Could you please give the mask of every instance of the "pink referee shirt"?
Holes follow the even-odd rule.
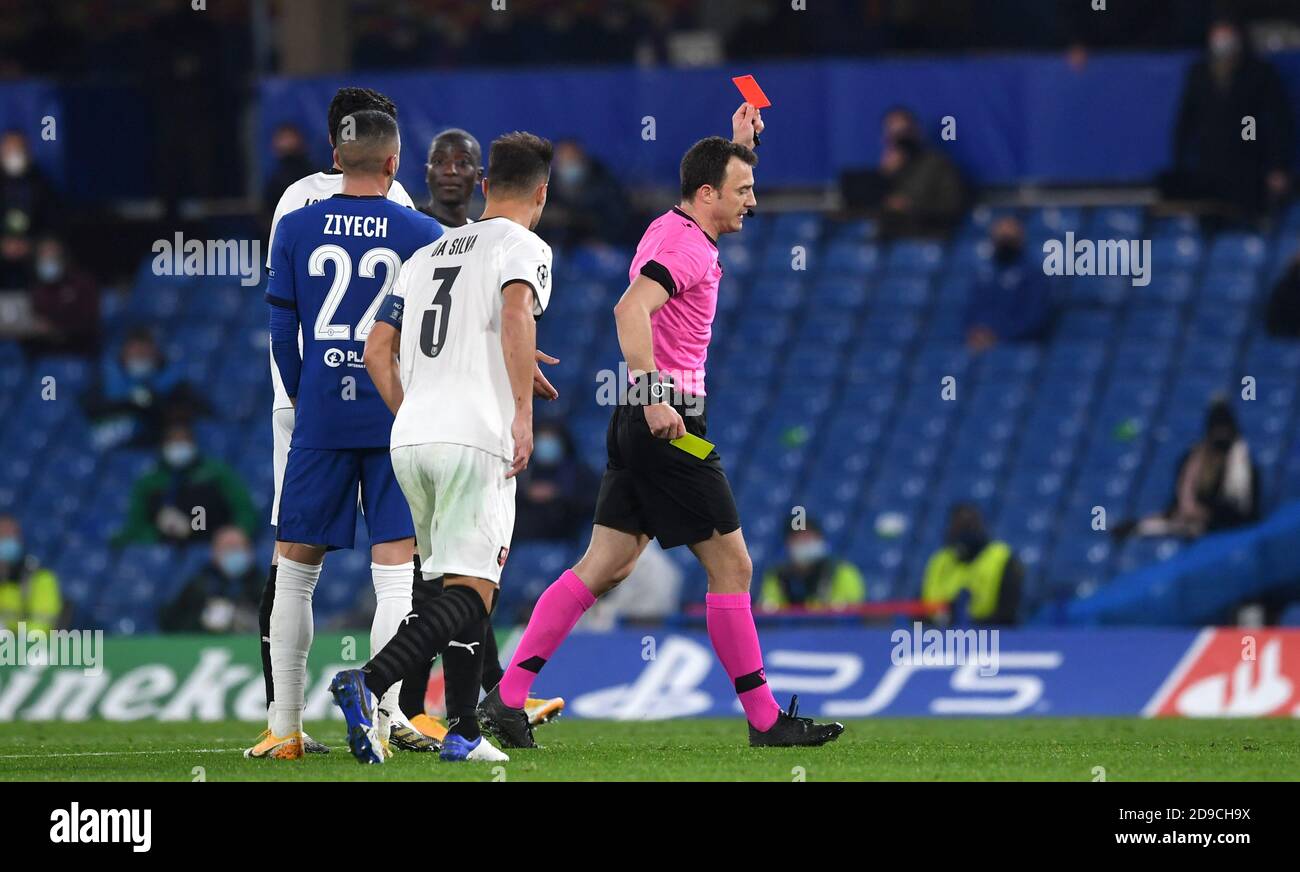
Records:
[[[659,372],[672,377],[679,389],[698,395],[705,395],[705,365],[722,273],[716,242],[686,213],[675,207],[650,224],[637,247],[629,272],[630,281],[641,274],[659,283],[669,293],[669,300],[651,316],[654,360]]]

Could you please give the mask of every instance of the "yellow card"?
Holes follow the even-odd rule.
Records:
[[[669,441],[672,445],[700,459],[705,459],[711,454],[715,447],[713,443],[689,433],[683,436]]]

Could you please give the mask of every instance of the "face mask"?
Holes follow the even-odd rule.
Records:
[[[13,151],[5,154],[0,162],[4,171],[8,176],[15,177],[22,175],[26,171],[28,164],[28,160],[25,154],[17,151]]]
[[[22,552],[22,545],[21,540],[16,537],[6,537],[0,540],[0,562],[13,564],[20,558]]]
[[[561,439],[556,436],[548,435],[539,437],[534,444],[533,458],[541,465],[548,466],[558,464],[564,455],[564,445]]]
[[[999,264],[1004,266],[1013,264],[1019,261],[1023,248],[1020,244],[1013,242],[1002,241],[995,244],[993,254],[994,260]]]
[[[38,261],[36,265],[36,273],[41,282],[52,283],[57,281],[63,276],[63,266],[60,260],[56,258],[45,258]]]
[[[805,539],[794,543],[789,546],[790,557],[794,563],[801,565],[809,565],[822,559],[828,554],[828,546],[824,539]]]
[[[920,153],[921,149],[921,143],[918,137],[910,133],[905,133],[895,138],[894,145],[906,156],[910,158],[914,157]]]
[[[979,529],[966,529],[958,532],[951,537],[949,545],[955,549],[963,560],[968,560],[974,557],[986,544],[985,536]]]
[[[557,177],[564,185],[569,186],[575,185],[581,183],[586,174],[586,169],[584,165],[578,162],[568,162],[557,167],[555,171]]]
[[[187,466],[193,461],[196,455],[196,449],[194,444],[190,442],[169,442],[162,447],[162,455],[165,463],[174,468],[179,468]]]
[[[126,372],[130,377],[138,379],[147,377],[153,373],[155,369],[155,364],[151,359],[141,358],[128,359],[124,364],[124,368]]]
[[[225,551],[218,559],[217,564],[221,572],[228,578],[236,578],[245,574],[252,567],[253,557],[250,551],[244,550]]]
[[[1217,36],[1210,41],[1209,49],[1212,56],[1219,60],[1235,57],[1239,50],[1239,41],[1235,36],[1229,35]]]

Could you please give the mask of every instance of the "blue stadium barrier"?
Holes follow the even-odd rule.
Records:
[[[1172,128],[1186,70],[1193,52],[1094,54],[1080,70],[1059,54],[934,60],[843,60],[756,63],[742,70],[755,76],[773,102],[761,154],[760,187],[825,184],[847,168],[877,165],[880,145],[879,118],[890,105],[913,106],[936,142],[942,118],[955,119],[957,138],[939,143],[976,183],[1055,182],[1146,182],[1169,166]],[[323,113],[332,93],[343,84],[362,84],[383,90],[398,103],[404,131],[403,183],[412,191],[423,191],[424,150],[434,134],[447,126],[465,127],[485,142],[503,132],[524,128],[553,138],[576,137],[628,183],[668,185],[676,178],[679,159],[688,144],[709,133],[728,134],[728,118],[738,99],[729,78],[741,71],[734,68],[651,69],[606,67],[589,69],[350,74],[310,78],[271,77],[261,82],[259,142],[267,142],[276,124],[294,121],[305,131],[319,161],[327,162]],[[1134,234],[1135,211],[1122,208],[1103,211],[1091,226],[1128,238]],[[1079,227],[1086,218],[1074,210],[1052,210],[1030,224],[1033,231],[1058,232]],[[1268,56],[1279,67],[1296,107],[1300,110],[1300,51]],[[264,174],[274,166],[269,149],[262,149]],[[781,238],[814,238],[781,230]],[[807,234],[809,226],[789,228]]]
[[[1119,575],[1098,592],[1058,606],[1048,606],[1036,616],[1035,623],[1079,625],[1139,624],[1154,625],[1186,625],[1226,620],[1232,608],[1241,602],[1271,595],[1300,595],[1300,554],[1293,545],[1300,535],[1300,502],[1288,504],[1263,522],[1242,530],[1208,535],[1170,559],[1152,562],[1149,556],[1138,569]]]

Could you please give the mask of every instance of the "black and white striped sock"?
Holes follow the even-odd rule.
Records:
[[[439,596],[434,592],[431,585],[421,584],[413,592],[412,612],[404,617],[395,635],[363,668],[368,689],[380,697],[394,684],[419,665],[426,664],[445,649],[448,643],[472,623],[482,621],[487,615],[480,595],[470,587],[462,585],[447,586]]]

